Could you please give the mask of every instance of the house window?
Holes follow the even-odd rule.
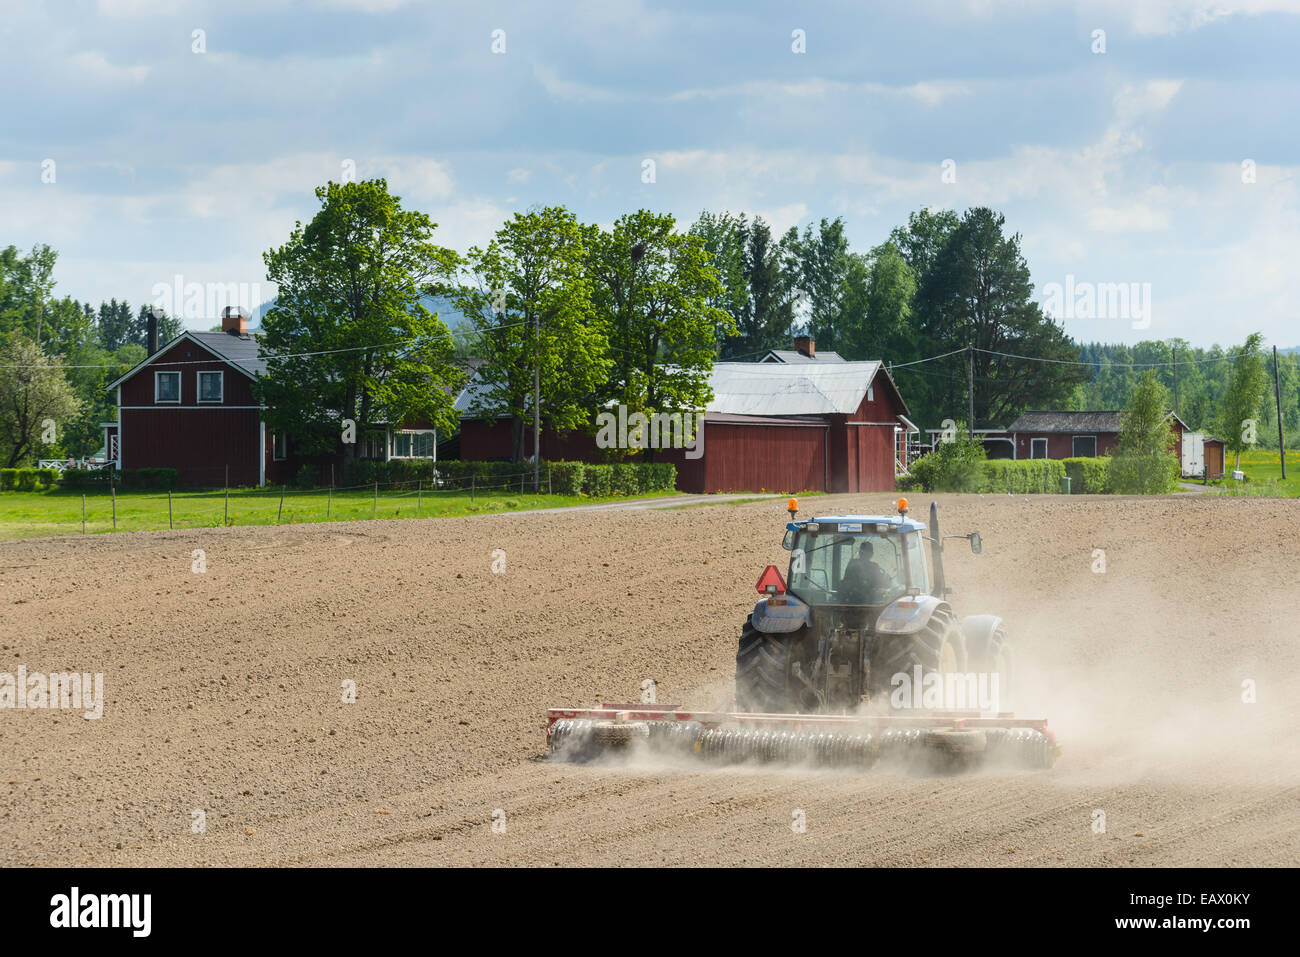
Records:
[[[273,433],[272,438],[272,456],[274,461],[282,461],[287,459],[287,437],[282,433]]]
[[[198,379],[198,402],[203,403],[219,403],[223,401],[223,385],[224,373],[220,371],[200,371],[197,373]]]
[[[867,388],[866,397],[868,401],[874,401],[874,384],[870,383]]]
[[[1048,456],[1048,440],[1045,438],[1031,438],[1031,459],[1046,459]]]
[[[391,443],[391,458],[434,458],[435,440],[435,432],[431,430],[408,430],[393,433]]]
[[[1075,436],[1073,439],[1073,446],[1072,451],[1074,457],[1096,457],[1097,452],[1096,445],[1097,440],[1095,436]]]
[[[385,460],[386,438],[383,432],[373,432],[366,435],[364,439],[362,454],[362,458]]]
[[[181,372],[177,371],[155,371],[155,403],[174,403],[179,404],[180,400]]]

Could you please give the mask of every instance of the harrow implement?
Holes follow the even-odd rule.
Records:
[[[741,712],[697,712],[670,705],[604,703],[598,708],[550,708],[547,731],[550,753],[559,760],[586,762],[610,753],[639,753],[689,757],[719,764],[770,763],[865,770],[878,766],[922,767],[933,771],[959,771],[985,766],[1043,769],[1051,767],[1060,751],[1045,719],[1018,718],[1007,713],[989,717],[975,712],[938,712],[914,715],[769,714]]]

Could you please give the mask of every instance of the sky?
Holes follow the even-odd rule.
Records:
[[[1129,342],[1180,337],[1200,346],[1236,344],[1256,329],[1281,347],[1300,343],[1295,274],[1300,258],[1300,68],[1300,0],[909,0],[905,3],[506,2],[434,3],[412,0],[222,0],[1,0],[0,79],[6,92],[0,131],[0,246],[48,243],[58,251],[56,295],[170,305],[195,329],[217,321],[198,301],[235,295],[250,309],[273,296],[261,258],[318,208],[313,189],[331,179],[385,177],[404,203],[432,215],[436,242],[461,250],[485,242],[513,211],[563,203],[584,221],[605,224],[640,207],[674,214],[684,230],[704,209],[762,215],[777,231],[842,216],[852,248],[867,252],[917,209],[993,206],[1020,237],[1039,300],[1081,341]]]

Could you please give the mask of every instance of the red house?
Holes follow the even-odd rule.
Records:
[[[242,310],[227,308],[220,333],[187,331],[159,350],[155,325],[151,321],[149,357],[106,387],[117,392],[118,422],[106,425],[106,448],[119,469],[162,467],[178,469],[180,483],[188,486],[263,485],[277,452],[264,427],[251,385],[266,367]]]
[[[778,362],[715,363],[710,380],[714,396],[703,413],[703,443],[695,449],[655,448],[655,459],[677,465],[677,489],[690,492],[798,491],[865,492],[892,490],[908,432],[916,430],[905,418],[907,408],[890,375],[880,362]],[[467,460],[506,459],[511,453],[509,420],[485,418],[474,413],[475,402],[483,400],[489,387],[477,374],[456,404],[461,413],[460,457]],[[586,430],[560,434],[544,428],[541,443],[543,459],[606,462],[611,457]],[[525,429],[525,456],[533,455],[531,429]],[[599,422],[594,412],[591,433],[595,433]]]
[[[118,411],[116,423],[104,423],[107,457],[119,469],[162,467],[178,469],[180,485],[192,487],[258,486],[293,482],[304,463],[318,469],[318,482],[329,478],[317,459],[304,459],[294,454],[286,438],[266,431],[252,385],[265,370],[266,362],[259,354],[257,334],[248,331],[247,313],[233,306],[224,311],[221,332],[186,332],[159,349],[155,324],[150,320],[150,356],[106,388],[116,390]],[[418,425],[409,428],[383,427],[358,436],[361,458],[388,460],[396,458],[436,458],[436,430]]]
[[[1121,429],[1120,410],[1101,411],[1030,411],[1024,413],[1004,431],[1010,443],[1013,459],[1091,457],[1111,455],[1116,450]],[[1171,410],[1167,413],[1171,432],[1171,451],[1182,460],[1182,437],[1189,427]],[[986,445],[994,435],[990,434],[985,436]]]

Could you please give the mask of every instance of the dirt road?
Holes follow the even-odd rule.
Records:
[[[0,670],[103,672],[103,718],[62,710],[0,710],[0,846],[9,865],[267,864],[450,865],[692,864],[1047,865],[1296,864],[1300,854],[1300,759],[1295,741],[1300,686],[1300,513],[1293,502],[1258,499],[943,496],[945,531],[982,531],[983,555],[950,544],[947,567],[958,613],[1000,612],[1018,644],[1019,711],[1046,713],[1066,749],[1055,770],[941,779],[900,774],[565,766],[543,760],[545,707],[635,697],[644,678],[657,680],[660,701],[728,705],[735,642],[762,566],[786,560],[779,546],[784,501],[660,511],[621,511],[133,534],[0,543]],[[823,513],[887,510],[886,495],[807,499]],[[1257,703],[1242,703],[1243,681],[1255,681]],[[803,811],[807,833],[791,831],[794,812]],[[344,703],[345,682],[355,682],[356,703]]]

